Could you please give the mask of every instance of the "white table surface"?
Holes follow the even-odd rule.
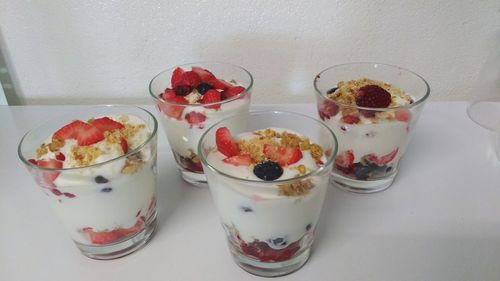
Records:
[[[489,143],[489,133],[472,122],[465,114],[465,102],[430,102],[426,106],[394,184],[386,191],[370,195],[350,194],[332,186],[328,191],[311,259],[305,266],[295,273],[278,279],[285,280],[500,280],[500,164],[495,159]],[[249,274],[239,268],[232,260],[208,189],[194,187],[182,181],[176,168],[163,131],[159,130],[159,228],[155,236],[146,247],[127,257],[110,261],[98,261],[87,258],[80,254],[51,211],[43,195],[18,159],[16,149],[21,135],[39,122],[68,110],[78,110],[77,106],[30,106],[18,107],[0,106],[0,226],[0,280],[121,280],[255,280],[260,278]],[[253,106],[254,109],[281,109],[301,112],[315,117],[315,108],[313,104]]]

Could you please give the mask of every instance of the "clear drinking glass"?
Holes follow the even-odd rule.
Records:
[[[350,63],[330,67],[322,71],[315,77],[314,82],[319,117],[332,129],[339,141],[339,150],[333,170],[333,180],[341,188],[348,191],[360,193],[370,193],[384,190],[390,186],[398,172],[399,162],[404,155],[407,145],[414,130],[424,104],[430,93],[429,85],[422,77],[415,73],[400,67],[377,63]],[[410,95],[413,101],[410,105],[387,108],[372,108],[340,103],[327,97],[337,86],[337,82],[362,79],[364,78],[380,81],[391,84]],[[359,116],[370,116],[375,118],[365,118],[369,121],[353,122],[348,119],[346,115]]]
[[[236,263],[245,270],[253,274],[267,277],[284,275],[299,269],[309,258],[316,228],[329,182],[329,178],[337,148],[337,142],[334,133],[325,125],[319,121],[301,114],[273,111],[253,112],[248,116],[233,116],[217,123],[208,129],[201,138],[198,150],[207,178],[209,187],[223,226],[225,230],[229,248]],[[268,128],[280,128],[293,131],[309,138],[311,143],[319,145],[325,153],[326,159],[322,166],[297,177],[283,180],[265,181],[231,176],[216,168],[217,164],[206,158],[216,148],[216,130],[222,127],[227,127],[233,136],[246,132],[251,132]],[[310,190],[304,194],[294,195],[283,193],[281,189],[309,183]]]
[[[164,71],[155,76],[150,83],[149,88],[150,93],[160,113],[160,121],[163,125],[170,146],[177,163],[183,179],[188,182],[195,185],[206,184],[206,178],[203,172],[203,168],[197,154],[197,145],[200,138],[207,128],[224,118],[231,115],[246,115],[249,110],[253,80],[252,75],[245,69],[239,66],[225,63],[215,62],[199,62],[175,66]],[[166,101],[160,98],[160,95],[165,92],[165,88],[172,88],[171,79],[173,73],[178,66],[187,71],[194,67],[200,67],[208,70],[218,78],[227,81],[234,81],[245,88],[244,92],[236,97],[208,104],[179,104]],[[190,123],[189,117],[193,112],[202,116],[201,121],[194,124]],[[167,114],[172,110],[179,110],[183,113],[177,118]]]
[[[88,257],[96,259],[113,259],[132,253],[147,243],[152,236],[157,224],[156,196],[157,130],[157,121],[151,113],[141,108],[133,106],[91,106],[89,110],[75,112],[44,123],[26,133],[18,145],[18,155],[40,188],[45,193],[52,208],[81,252]],[[121,156],[100,163],[78,168],[43,168],[32,162],[40,145],[52,137],[53,133],[74,120],[86,121],[93,118],[111,115],[134,116],[142,120],[149,132],[145,141]]]

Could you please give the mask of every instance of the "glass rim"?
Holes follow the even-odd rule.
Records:
[[[354,62],[350,63],[346,63],[334,65],[324,69],[317,74],[313,80],[313,84],[316,94],[324,99],[326,99],[339,106],[350,108],[353,108],[371,111],[388,111],[407,108],[412,108],[422,103],[427,100],[430,95],[430,86],[426,80],[420,75],[415,72],[405,68],[395,65],[388,64],[375,62]],[[390,68],[394,69],[398,69],[411,74],[420,79],[424,83],[426,90],[425,95],[421,97],[412,103],[408,105],[402,105],[393,107],[379,108],[364,107],[356,105],[340,103],[327,97],[325,92],[324,93],[318,89],[317,84],[318,79],[321,79],[321,75],[326,72],[332,69],[344,66],[349,66],[352,65],[379,65]]]
[[[153,140],[157,133],[158,127],[158,122],[156,118],[152,113],[145,109],[141,107],[133,105],[127,105],[107,104],[105,105],[94,105],[91,107],[108,108],[116,108],[120,107],[125,108],[130,107],[141,110],[148,114],[152,118],[153,122],[153,130],[151,130],[151,135],[138,146],[124,154],[114,158],[98,163],[82,167],[58,168],[49,168],[41,167],[30,162],[23,154],[21,149],[27,136],[38,128],[33,128],[24,134],[19,143],[17,151],[20,159],[25,165],[31,168],[40,170],[45,171],[63,171],[78,170],[97,167],[105,165],[127,157],[138,152],[145,146]],[[62,116],[58,116],[51,119],[45,121],[41,124],[38,125],[38,127],[42,126],[46,124],[50,121]]]
[[[216,105],[223,104],[229,102],[239,99],[246,96],[251,90],[253,86],[254,80],[252,75],[249,71],[242,67],[238,65],[229,63],[213,61],[201,61],[199,62],[187,63],[174,66],[164,70],[155,75],[151,80],[148,87],[150,96],[155,100],[166,104],[175,106],[194,107]],[[245,87],[245,91],[235,96],[228,99],[216,102],[203,104],[181,104],[169,102],[162,99],[152,91],[152,86],[153,82],[161,75],[178,67],[195,66],[198,64],[213,64],[226,65],[241,69],[249,75],[250,81],[248,87]]]
[[[256,111],[249,111],[250,116],[254,115],[275,114],[291,115],[308,119],[314,122],[327,130],[333,138],[334,144],[333,151],[327,159],[323,166],[315,170],[301,176],[287,179],[270,181],[256,180],[246,179],[233,176],[223,172],[217,169],[210,164],[207,161],[202,150],[202,142],[210,131],[223,122],[233,118],[239,117],[239,115],[233,115],[223,119],[209,127],[202,135],[198,143],[198,147],[197,151],[200,159],[204,165],[219,175],[235,180],[247,183],[252,183],[267,186],[272,185],[305,179],[316,175],[324,171],[327,167],[331,165],[338,151],[338,141],[336,136],[332,130],[325,124],[319,120],[304,114],[294,112],[275,110],[260,110]]]

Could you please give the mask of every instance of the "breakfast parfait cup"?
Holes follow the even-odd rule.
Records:
[[[236,263],[243,269],[255,275],[269,277],[285,275],[297,270],[305,264],[311,253],[311,247],[329,183],[329,178],[337,148],[337,142],[334,133],[322,122],[300,114],[274,111],[251,112],[249,116],[233,116],[216,123],[203,134],[199,144],[198,151],[208,182],[209,188],[226,234],[229,249]],[[239,148],[239,155],[226,158],[228,150],[222,148],[231,143],[229,134],[233,135],[233,140]],[[262,156],[261,160],[255,160]]]
[[[234,115],[246,116],[249,110],[253,80],[252,75],[245,69],[239,66],[226,63],[214,62],[199,62],[176,66],[161,72],[152,79],[149,86],[149,91],[160,113],[160,121],[163,125],[168,141],[182,177],[186,181],[195,185],[206,185],[206,180],[197,150],[198,141],[206,129],[227,116]]]
[[[339,151],[334,164],[332,180],[341,188],[348,191],[360,193],[370,193],[384,190],[392,184],[398,172],[400,159],[404,156],[409,140],[415,129],[421,111],[430,93],[429,85],[422,77],[415,73],[400,67],[377,63],[350,63],[330,67],[322,71],[315,77],[314,82],[319,117],[332,129],[339,141]]]
[[[42,191],[46,195],[50,205],[79,249],[85,256],[95,259],[112,259],[121,257],[136,251],[146,244],[153,234],[157,224],[156,196],[157,130],[157,122],[154,116],[144,109],[133,106],[91,106],[89,110],[75,112],[49,121],[26,133],[21,140],[18,149],[18,155]]]

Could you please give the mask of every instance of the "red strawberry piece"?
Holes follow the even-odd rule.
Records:
[[[373,118],[378,111],[372,110],[359,110],[360,114],[367,118]]]
[[[166,88],[164,93],[160,94],[160,98],[166,101],[168,101],[176,96],[176,94],[174,90],[169,88]]]
[[[173,71],[171,78],[171,85],[173,89],[175,87],[182,84],[182,79],[184,72],[184,71],[182,68],[178,67]]]
[[[28,159],[28,163],[29,162],[34,165],[37,165],[37,160],[33,159]]]
[[[229,157],[223,160],[224,163],[230,164],[236,166],[250,166],[248,165],[252,164],[252,160],[251,156],[247,155],[234,155],[236,156]]]
[[[209,71],[200,67],[193,66],[192,69],[192,71],[198,75],[201,79],[202,82],[207,82],[216,79],[216,77]]]
[[[202,104],[213,103],[219,102],[221,99],[221,94],[219,91],[212,89],[210,89],[205,93],[200,101]],[[206,106],[206,108],[217,109],[219,109],[221,105],[219,104],[213,104],[215,105]]]
[[[185,117],[184,117],[191,126],[191,127],[194,125],[199,125],[203,123],[206,119],[206,116],[200,112],[192,111],[185,115]]]
[[[112,243],[119,239],[120,238],[119,234],[112,231],[108,231],[96,232],[94,231],[90,228],[86,228],[81,231],[85,232],[88,236],[90,241],[94,244],[100,245]]]
[[[102,131],[97,127],[93,126],[94,125],[85,124],[85,126],[83,126],[79,129],[78,134],[76,138],[79,146],[84,146],[93,144],[98,142],[104,139],[104,135]]]
[[[368,156],[367,159],[367,160],[380,166],[386,165],[394,159],[398,152],[398,148],[395,148],[394,150],[387,154],[380,157],[377,157],[377,156],[373,154]]]
[[[78,133],[81,129],[82,128],[88,125],[88,124],[79,120],[77,120],[67,125],[62,127],[62,128],[55,132],[52,138],[55,139],[59,139],[63,140],[70,139],[74,139],[76,138]]]
[[[350,115],[346,115],[341,118],[341,119],[344,123],[349,124],[355,124],[359,123],[360,119],[358,116]]]
[[[120,145],[122,149],[124,154],[126,154],[127,153],[129,148],[128,145],[128,144],[126,139],[122,137],[120,140]]]
[[[209,81],[207,81],[207,82],[212,85],[215,89],[221,90],[225,90],[229,88],[233,87],[233,85],[223,80],[217,79],[213,79]]]
[[[368,85],[361,87],[358,91],[356,95],[356,104],[359,106],[373,108],[385,108],[389,106],[391,102],[391,94],[381,87],[377,85]]]
[[[116,129],[120,129],[124,127],[124,125],[119,122],[115,121],[110,118],[106,117],[102,117],[102,118],[95,119],[90,123],[95,127],[96,127],[103,132],[108,131],[114,130]]]
[[[403,122],[409,122],[411,117],[411,114],[409,110],[405,109],[395,110],[395,116],[396,120]]]
[[[293,243],[289,245],[283,249],[274,249],[270,247],[267,243],[260,241],[256,240],[253,242],[248,244],[243,241],[240,245],[242,251],[248,255],[258,258],[261,262],[277,262],[284,261],[289,259],[300,249],[300,245],[299,241]]]
[[[59,152],[55,152],[55,156],[57,160],[61,161],[65,161],[65,156],[62,152],[58,151]]]
[[[168,103],[183,104],[188,104],[188,102],[184,97],[178,96],[174,96],[176,97],[171,98],[166,102],[161,102],[161,100],[158,104],[159,110],[164,113],[168,116],[180,120],[183,111],[185,107],[186,106],[175,105],[171,105]]]
[[[186,85],[192,87],[197,87],[202,81],[202,80],[195,71],[187,71],[183,73],[181,85]]]
[[[265,144],[263,151],[266,156],[271,160],[277,162],[281,166],[286,166],[298,162],[302,157],[302,151],[298,148],[292,148],[274,145]]]
[[[52,159],[48,160],[38,160],[37,163],[38,166],[43,168],[54,169],[59,169],[63,168],[63,166],[62,162]],[[43,177],[45,180],[47,184],[52,184],[55,179],[57,178],[60,173],[59,172],[43,171]]]
[[[72,198],[77,197],[73,194],[68,192],[65,192],[62,194],[68,198]]]
[[[339,106],[333,102],[328,100],[325,100],[324,99],[322,108],[319,109],[319,116],[321,120],[329,119],[337,114],[339,110]]]
[[[239,154],[239,148],[237,144],[233,139],[228,128],[224,127],[222,127],[217,129],[216,134],[216,143],[218,151],[219,151],[223,154],[228,157],[231,157]]]
[[[354,159],[354,155],[352,150],[348,150],[339,155],[336,156],[335,161],[335,168],[336,168],[346,174],[351,174],[354,170],[354,163],[353,165]]]
[[[232,87],[227,89],[222,92],[222,98],[223,100],[232,98],[239,95],[245,91],[245,88],[241,86],[235,86],[237,87]]]
[[[53,189],[50,189],[53,194],[57,196],[61,196],[63,193],[59,190],[55,188],[51,188]]]

